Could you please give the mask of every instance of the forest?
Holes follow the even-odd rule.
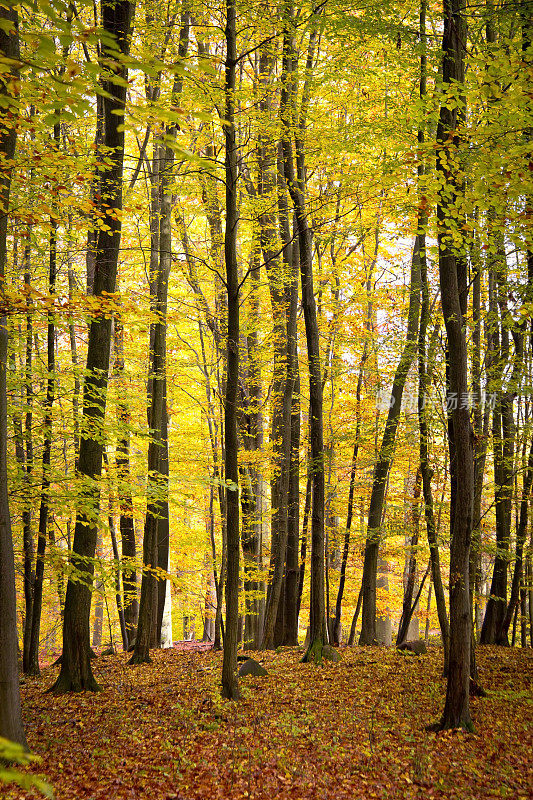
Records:
[[[533,790],[533,8],[531,0],[344,0],[1,0],[0,16],[0,798],[171,799],[529,798]]]

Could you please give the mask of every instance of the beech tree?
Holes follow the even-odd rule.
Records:
[[[103,457],[102,430],[105,412],[112,328],[111,314],[102,307],[100,314],[91,319],[83,400],[83,423],[77,469],[86,482],[77,514],[71,565],[82,574],[68,580],[65,604],[61,671],[51,690],[57,694],[69,691],[99,690],[93,675],[90,660],[89,621],[97,535],[97,521],[99,498],[98,478],[101,474]],[[103,82],[104,144],[110,154],[101,171],[101,190],[105,223],[98,232],[94,264],[93,295],[102,299],[114,293],[116,285],[117,265],[120,245],[124,140],[123,116],[125,111],[127,70],[123,57],[128,53],[134,6],[127,0],[109,2],[102,0],[102,26],[107,36],[101,43],[102,57],[109,60],[109,71]]]
[[[451,523],[450,578],[450,641],[446,701],[441,723],[441,728],[472,728],[469,706],[470,657],[470,636],[469,556],[473,519],[474,473],[473,434],[468,407],[458,403],[452,414],[452,435],[456,480],[456,494]],[[464,257],[451,240],[450,231],[455,230],[460,192],[458,126],[461,120],[463,100],[460,96],[453,104],[449,102],[442,104],[437,131],[437,167],[442,177],[442,186],[437,207],[439,246],[439,269],[442,309],[448,341],[449,379],[450,392],[459,398],[468,393],[468,361],[464,320],[467,290]],[[467,31],[462,0],[452,0],[444,5],[443,62],[443,87],[454,92],[464,83],[464,58]]]
[[[0,609],[0,640],[2,644],[0,651],[0,736],[26,746],[26,742],[21,715],[17,649],[16,602],[14,560],[7,474],[8,436],[7,381],[8,347],[8,309],[5,304],[5,285],[8,220],[13,162],[16,144],[17,100],[20,62],[18,20],[18,13],[15,6],[7,3],[2,9],[0,17],[0,53],[3,59],[9,59],[3,65],[0,80],[0,98],[8,112],[0,125],[0,153],[2,157],[2,167],[0,172],[0,291],[3,295],[0,319]]]
[[[226,621],[224,641],[222,675],[222,694],[229,699],[238,700],[240,695],[236,673],[237,662],[238,614],[240,547],[239,524],[239,489],[237,411],[239,368],[239,283],[237,257],[237,238],[238,220],[237,197],[237,147],[235,129],[235,89],[237,58],[236,0],[226,0],[226,50],[224,91],[225,99],[225,171],[226,193],[226,221],[224,239],[227,299],[227,336],[225,414],[225,477],[227,489],[226,497],[227,569],[225,594],[226,604]]]

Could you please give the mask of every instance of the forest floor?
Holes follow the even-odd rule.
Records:
[[[404,655],[393,649],[357,648],[342,650],[342,661],[318,667],[299,663],[300,651],[252,653],[268,669],[268,677],[241,679],[242,701],[236,704],[220,698],[221,654],[184,645],[155,653],[152,665],[128,666],[125,654],[98,658],[92,663],[103,692],[56,697],[43,693],[56,676],[58,667],[46,667],[40,679],[27,679],[22,688],[24,716],[29,746],[43,758],[32,770],[44,776],[54,788],[57,800],[145,800],[210,800],[217,798],[256,800],[443,798],[510,798],[520,800],[533,797],[533,650],[478,648],[479,675],[488,697],[471,699],[475,734],[459,732],[430,733],[424,727],[438,719],[444,705],[445,683],[442,677],[442,650],[434,647],[424,656]],[[15,788],[0,787],[0,798],[24,798],[36,796]]]

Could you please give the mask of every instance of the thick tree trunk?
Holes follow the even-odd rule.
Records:
[[[468,404],[458,402],[452,414],[452,430],[455,465],[456,487],[450,557],[450,633],[449,662],[445,708],[439,727],[472,729],[469,707],[471,624],[469,586],[469,566],[470,544],[473,521],[474,473],[473,437]],[[450,233],[458,224],[456,203],[461,191],[461,179],[457,159],[458,140],[455,133],[462,109],[442,103],[437,132],[437,169],[444,183],[437,204],[439,251],[439,271],[442,308],[447,334],[449,361],[449,390],[457,399],[468,395],[468,361],[463,312],[466,298],[462,257],[458,255]],[[467,31],[462,12],[462,0],[445,0],[444,12],[443,59],[443,88],[464,83],[464,55]]]
[[[4,311],[0,317],[0,609],[0,698],[0,736],[26,746],[26,742],[21,717],[18,660],[18,644],[14,560],[7,476],[7,444],[8,440],[7,413],[7,377],[8,331],[7,316]],[[13,83],[18,79],[19,40],[18,31],[18,11],[7,2],[0,12],[0,55],[12,59],[11,82],[7,74],[0,86],[0,95],[6,108],[11,107],[11,119],[4,115],[0,123],[0,152],[2,159],[0,170],[0,290],[5,291],[8,215],[11,184],[11,176],[16,143],[16,122],[18,115]]]
[[[267,593],[261,649],[269,649],[282,643],[284,624],[284,579],[288,532],[288,504],[291,449],[291,412],[294,376],[291,366],[289,336],[291,299],[291,256],[289,222],[285,182],[280,174],[278,190],[278,201],[281,237],[277,236],[275,211],[264,212],[259,217],[261,244],[268,279],[274,325],[273,333],[274,369],[272,388],[272,422],[271,537],[270,582]],[[277,148],[275,142],[262,136],[259,143],[259,195],[270,208],[275,209]],[[271,49],[268,45],[262,50],[259,69],[267,94],[260,102],[261,110],[265,115],[271,111],[271,100],[267,85],[272,82],[273,64]],[[287,91],[282,90],[281,113],[285,113],[287,102]],[[283,164],[281,160],[279,172],[283,172]]]
[[[110,356],[111,330],[111,317],[94,317],[90,324],[86,375],[83,400],[84,429],[80,443],[79,474],[86,482],[77,514],[71,565],[84,574],[84,581],[69,579],[66,596],[63,633],[63,654],[60,675],[51,690],[58,694],[68,691],[95,690],[99,688],[92,674],[90,655],[89,622],[97,531],[97,515],[100,495],[98,481],[101,474],[103,445],[101,439],[105,410]],[[121,79],[119,84],[109,74],[103,84],[107,94],[103,99],[105,123],[104,142],[109,153],[101,174],[102,195],[109,209],[105,216],[106,230],[100,228],[95,257],[93,292],[96,297],[115,292],[121,229],[122,183],[124,148],[123,116],[126,98],[126,68],[115,60],[114,50],[102,41],[102,54],[117,66],[115,74]],[[103,30],[113,38],[121,53],[128,53],[133,9],[132,3],[126,0],[111,3],[107,0],[102,1]]]
[[[323,401],[319,330],[313,286],[313,257],[312,236],[308,220],[305,196],[305,142],[304,138],[309,98],[309,87],[318,32],[314,28],[310,34],[307,57],[306,74],[295,137],[296,170],[295,171],[291,131],[292,107],[290,103],[284,104],[287,111],[282,117],[284,174],[295,211],[298,235],[302,307],[304,315],[309,373],[310,410],[309,418],[312,476],[311,557],[310,592],[310,629],[309,646],[303,658],[304,661],[321,662],[323,645],[327,642],[325,611],[324,576],[325,557],[324,516],[325,491],[323,432]],[[293,72],[296,66],[294,43],[294,10],[292,0],[287,0],[285,7],[283,57],[284,91],[292,91],[290,85],[294,80]]]
[[[224,242],[226,269],[227,303],[227,373],[225,403],[225,474],[227,489],[226,501],[227,511],[227,571],[225,597],[226,601],[226,625],[223,652],[222,679],[222,696],[237,701],[240,697],[237,676],[237,651],[239,616],[239,572],[240,550],[239,523],[239,484],[237,414],[239,367],[239,286],[237,256],[237,234],[238,220],[237,197],[237,151],[234,108],[235,98],[237,52],[236,47],[236,0],[226,0],[226,17],[225,108],[225,169],[226,191],[226,224]]]

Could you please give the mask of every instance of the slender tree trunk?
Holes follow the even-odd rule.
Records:
[[[142,577],[138,625],[134,651],[130,660],[131,664],[150,663],[149,648],[157,645],[158,584],[155,571],[159,565],[158,540],[159,525],[164,517],[167,500],[167,485],[162,465],[164,454],[163,427],[166,416],[165,397],[166,369],[166,315],[169,271],[160,265],[154,276],[154,310],[156,321],[153,326],[153,333],[150,362],[149,391],[150,404],[148,414],[150,437],[148,449],[148,470],[147,507],[144,531],[143,550],[143,573]],[[154,149],[159,147],[154,142]]]
[[[28,657],[28,674],[40,675],[39,658],[40,630],[44,573],[44,558],[48,534],[50,475],[52,443],[52,414],[55,392],[55,329],[54,314],[48,311],[47,338],[47,386],[45,403],[42,466],[43,472],[40,505],[34,588],[32,610],[30,643]],[[49,240],[49,275],[48,288],[51,296],[56,290],[57,258],[57,226],[51,217],[50,222],[51,228]],[[60,130],[58,122],[54,127],[54,141],[57,149],[59,143]]]
[[[151,373],[148,383],[150,406],[148,417],[152,438],[149,447],[149,483],[153,497],[147,508],[143,561],[146,567],[168,570],[169,564],[168,471],[168,429],[166,388],[166,323],[168,284],[172,261],[171,215],[174,150],[170,142],[175,139],[179,127],[174,123],[166,126],[164,138],[155,137],[152,177],[150,285],[156,321],[152,326],[150,339]],[[166,580],[157,581],[152,571],[145,569],[142,579],[138,629],[134,653],[130,663],[141,663],[149,660],[149,646],[160,646],[162,622],[167,594]],[[180,41],[178,52],[181,61],[187,53],[189,34],[189,13],[184,11],[181,18]],[[181,73],[175,77],[171,99],[172,108],[178,103],[183,83]]]
[[[257,570],[262,568],[262,507],[263,479],[260,466],[254,465],[249,467],[251,495],[253,499],[253,507],[250,511],[250,534],[245,547],[244,533],[245,529],[243,519],[242,536],[243,553],[245,560],[245,575],[244,584],[246,611],[244,638],[246,647],[253,650],[258,647],[261,634],[260,625],[260,583],[257,577]],[[249,309],[249,331],[246,338],[246,348],[248,355],[248,390],[249,394],[248,423],[248,438],[250,449],[257,453],[263,449],[263,428],[261,371],[258,335],[260,313],[259,298],[260,275],[259,251],[253,255],[250,273]]]
[[[364,372],[364,367],[367,357],[367,339],[365,343],[361,360],[356,391],[356,426],[355,439],[351,465],[348,502],[347,517],[339,584],[335,609],[335,616],[333,626],[333,645],[339,646],[341,637],[341,622],[342,602],[344,591],[349,550],[351,528],[353,515],[355,484],[361,425],[361,391]]]
[[[430,620],[431,605],[432,593],[432,583],[430,578],[430,583],[428,589],[426,610],[425,633],[424,638],[426,646],[427,646],[429,642]]]
[[[430,299],[427,269],[426,239],[427,217],[421,201],[419,205],[418,223],[420,246],[421,309],[418,345],[418,412],[420,439],[420,468],[422,476],[422,487],[427,536],[430,552],[432,582],[435,592],[436,605],[444,652],[444,673],[447,674],[449,645],[449,626],[440,566],[440,558],[431,481],[434,474],[429,461],[429,422],[427,406],[431,384],[432,360],[426,357],[426,341],[428,325],[430,320]],[[420,15],[420,35],[422,48],[420,78],[420,97],[423,103],[426,95],[427,62],[426,51],[427,38],[426,31],[426,1],[422,0]],[[425,164],[421,162],[418,168],[419,194],[423,191],[422,181],[425,174]],[[418,141],[421,148],[425,141],[425,131],[423,123],[418,129]]]
[[[356,607],[352,619],[348,641],[348,646],[354,646],[355,642],[355,636],[357,623],[362,604],[363,594],[363,589],[361,585],[357,600]]]
[[[362,583],[363,587],[362,625],[359,645],[371,645],[377,642],[376,625],[376,591],[379,549],[384,502],[399,421],[403,391],[408,373],[416,352],[420,298],[420,239],[417,235],[413,251],[410,281],[410,296],[406,342],[395,373],[390,401],[390,406],[377,462],[374,471],[371,497],[369,507],[367,537],[366,541]]]
[[[304,508],[300,546],[300,560],[298,583],[297,613],[299,617],[300,612],[302,595],[305,576],[305,570],[307,553],[309,518],[311,513],[312,499],[312,467],[310,451],[307,457],[308,461],[306,485]]]
[[[119,432],[116,449],[117,493],[120,515],[119,522],[122,556],[122,577],[124,618],[129,644],[135,638],[138,619],[139,604],[137,594],[137,574],[135,564],[136,552],[135,524],[131,483],[130,452],[130,433],[129,428],[131,416],[127,400],[127,387],[125,381],[124,346],[123,341],[123,325],[119,314],[115,317],[114,342],[115,357],[114,370],[119,387],[119,400],[117,404],[117,416],[119,424]]]
[[[373,257],[366,278],[366,286],[367,302],[365,324],[366,334],[359,369],[356,391],[356,426],[354,446],[351,465],[346,527],[341,567],[341,571],[333,627],[333,644],[339,646],[341,637],[341,621],[342,603],[344,591],[354,506],[355,487],[357,464],[362,423],[361,402],[361,394],[366,363],[368,359],[369,342],[371,337],[373,308],[372,293],[372,278],[379,250],[380,224],[380,215],[378,214],[375,227],[375,240]],[[348,640],[350,646],[354,645],[355,630],[362,603],[362,585],[358,595],[356,610],[352,618]]]
[[[472,615],[473,641],[479,633],[478,621],[480,612],[478,599],[481,565],[481,511],[483,484],[487,450],[488,429],[490,414],[490,405],[487,401],[482,407],[481,384],[482,356],[481,351],[481,326],[482,322],[481,295],[482,266],[478,247],[474,245],[472,257],[473,272],[472,291],[472,311],[474,328],[472,334],[472,382],[473,404],[473,419],[475,442],[475,482],[473,516],[474,521],[473,526],[470,565],[470,588]],[[489,347],[486,356],[486,368],[489,375],[491,367],[491,352]]]
[[[299,492],[300,485],[299,460],[300,436],[300,377],[298,371],[296,375],[292,400],[291,431],[291,454],[289,484],[288,533],[286,563],[285,596],[285,619],[283,644],[293,646],[298,644],[298,592],[299,570],[299,505],[300,501]],[[292,354],[293,370],[298,370],[298,363],[296,349],[296,343],[294,337],[294,350]]]
[[[33,327],[31,301],[28,297],[28,311],[26,316],[24,382],[22,393],[23,401],[26,407],[24,425],[22,407],[13,414],[13,420],[16,458],[24,487],[22,518],[24,562],[24,591],[25,609],[23,635],[23,672],[27,673],[29,666],[29,652],[31,640],[31,634],[34,582],[34,545],[32,523],[31,475],[33,468],[33,438],[31,426],[33,398],[32,379]],[[30,288],[30,268],[31,252],[29,238],[30,233],[27,228],[23,253],[24,283],[26,290]],[[13,368],[16,369],[15,354],[12,352]],[[17,267],[14,249],[13,257],[15,270]]]
[[[149,339],[149,361],[147,381],[147,419],[150,436],[148,453],[147,507],[143,535],[143,569],[141,581],[138,622],[134,649],[130,664],[150,663],[149,649],[157,646],[157,612],[158,590],[155,570],[158,566],[158,517],[164,513],[164,480],[159,466],[163,447],[162,437],[164,385],[166,366],[166,308],[168,285],[168,275],[162,274],[160,268],[161,172],[164,145],[159,134],[153,136],[153,153],[150,177],[150,254],[149,275],[150,309],[156,320],[150,324]],[[159,99],[161,75],[150,88],[152,99]]]
[[[115,599],[123,646],[123,650],[127,653],[129,645],[129,640],[124,611],[123,594],[121,591],[121,582],[122,566],[118,546],[113,505],[113,494],[111,485],[109,482],[109,494],[108,523],[115,566]],[[105,448],[103,452],[103,458],[107,469],[109,466],[109,460]]]
[[[69,335],[72,367],[73,371],[73,377],[72,410],[75,463],[77,468],[79,454],[79,416],[80,394],[81,389],[79,371],[79,364],[74,317],[69,310],[68,323],[69,321]],[[68,288],[69,304],[70,308],[74,308],[74,294],[76,285],[71,248],[72,222],[72,214],[68,214],[68,221],[67,263],[68,281]]]
[[[498,232],[493,235],[497,244],[497,252],[491,261],[492,273],[495,278],[495,290],[491,305],[493,330],[492,335],[492,357],[495,362],[492,377],[497,387],[498,399],[493,410],[493,448],[495,485],[496,551],[489,599],[484,617],[480,640],[480,644],[495,644],[502,629],[507,602],[507,577],[511,528],[514,448],[513,398],[504,385],[504,371],[510,358],[509,347],[509,333],[506,327],[507,304],[503,293],[509,291],[506,287],[506,257],[503,235]],[[498,326],[498,315],[501,322]]]
[[[519,608],[520,596],[520,586],[523,575],[523,550],[527,535],[528,517],[528,510],[533,480],[533,440],[532,440],[529,453],[527,468],[524,478],[520,508],[519,522],[516,533],[516,543],[515,562],[512,580],[510,597],[500,631],[497,640],[497,644],[508,644],[508,633],[515,610]]]
[[[105,411],[110,355],[111,331],[111,319],[105,316],[92,319],[90,327],[83,404],[84,429],[80,443],[79,472],[86,484],[77,514],[71,562],[74,569],[81,570],[86,578],[82,581],[69,579],[66,596],[63,632],[63,653],[60,675],[51,690],[58,694],[69,691],[98,690],[98,685],[93,676],[90,661],[89,622],[97,531],[97,513],[99,502],[98,479],[101,475],[103,446],[101,440]],[[97,298],[115,291],[121,229],[122,185],[124,146],[123,116],[126,99],[126,68],[115,60],[115,51],[102,41],[102,55],[116,65],[116,74],[121,80],[117,84],[109,74],[104,82],[106,95],[103,99],[105,125],[104,142],[109,154],[101,174],[102,195],[109,209],[105,216],[106,228],[99,231],[95,258],[93,292]],[[124,55],[128,53],[133,7],[129,0],[120,0],[114,3],[103,0],[102,5],[103,28]]]
[[[92,648],[100,648],[102,644],[103,625],[104,617],[104,599],[105,585],[98,576],[95,581],[93,626],[92,635]],[[99,532],[96,550],[96,556],[101,562],[102,550],[102,536]]]
[[[417,552],[419,533],[419,518],[418,503],[420,496],[422,479],[421,470],[418,469],[415,480],[415,484],[413,501],[412,520],[413,530],[410,544],[406,574],[402,612],[396,642],[398,646],[412,634],[409,629],[412,615],[411,611],[416,579]]]
[[[27,674],[29,663],[29,651],[31,639],[32,612],[33,604],[34,576],[33,564],[34,556],[34,545],[32,529],[30,487],[22,421],[22,413],[19,407],[15,407],[12,414],[14,431],[15,451],[19,479],[23,486],[23,505],[22,516],[24,564],[24,576],[23,580],[24,602],[23,649],[23,672]],[[17,368],[14,351],[9,355],[13,371]]]

